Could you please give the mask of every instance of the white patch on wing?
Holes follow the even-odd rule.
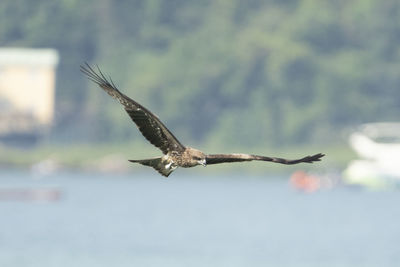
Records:
[[[235,156],[245,159],[251,159],[251,155],[246,154],[234,153],[231,155]]]

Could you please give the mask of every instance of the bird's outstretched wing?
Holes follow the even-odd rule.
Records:
[[[282,158],[253,155],[245,154],[216,154],[206,155],[206,165],[212,164],[229,163],[235,162],[252,161],[254,160],[259,161],[266,161],[290,165],[304,162],[307,163],[311,163],[316,161],[320,161],[325,154],[319,153],[314,155],[305,157],[300,159],[290,160]]]
[[[124,107],[128,114],[135,123],[145,138],[151,143],[158,148],[165,154],[171,151],[183,152],[185,148],[177,139],[159,119],[157,116],[141,105],[120,92],[114,84],[111,78],[107,79],[97,66],[97,72],[85,62],[85,65],[81,66],[81,71],[91,80],[97,84],[111,96],[119,101]]]

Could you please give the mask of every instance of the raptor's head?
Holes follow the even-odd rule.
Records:
[[[205,167],[206,165],[206,157],[204,153],[199,150],[193,148],[187,147],[185,153],[187,153],[189,161],[191,166],[201,165]]]

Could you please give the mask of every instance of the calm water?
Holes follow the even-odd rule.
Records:
[[[0,188],[59,188],[62,192],[61,201],[48,203],[8,201],[0,201],[0,266],[10,267],[31,266],[45,267],[64,266],[280,266],[400,266],[400,192],[369,192],[341,188],[331,191],[307,195],[292,191],[284,179],[254,177],[186,176],[174,174],[168,180],[152,173],[140,177],[85,174],[60,174],[38,180],[28,173],[2,171],[0,175]]]

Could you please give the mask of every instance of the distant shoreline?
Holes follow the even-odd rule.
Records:
[[[149,146],[134,144],[89,144],[57,145],[53,144],[51,145],[45,145],[24,149],[4,146],[0,146],[0,165],[2,169],[22,169],[43,171],[56,169],[59,170],[72,170],[85,171],[127,173],[145,170],[140,166],[133,166],[127,160],[145,157],[151,157],[159,155],[159,151]],[[252,173],[260,174],[268,172],[273,173],[289,173],[299,169],[312,170],[322,172],[334,169],[339,170],[344,169],[349,161],[357,157],[347,146],[337,146],[323,147],[313,146],[311,147],[297,147],[285,149],[266,149],[262,151],[243,148],[241,150],[250,153],[260,153],[291,158],[295,158],[301,155],[322,152],[327,155],[322,161],[315,164],[303,164],[296,166],[286,166],[263,163],[239,164],[224,164],[220,166],[212,166],[200,171],[213,172],[245,171]],[[217,148],[221,151],[236,152],[235,150],[223,148]],[[207,147],[203,149],[207,151],[214,150]]]

